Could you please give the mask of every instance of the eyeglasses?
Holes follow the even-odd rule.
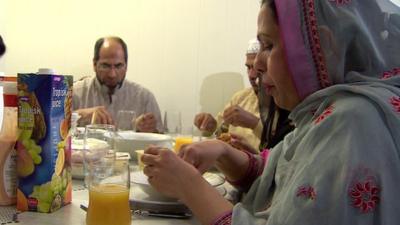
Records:
[[[119,63],[114,65],[106,63],[100,63],[96,66],[98,66],[99,70],[104,71],[111,71],[113,68],[118,71],[121,70],[125,69],[126,65],[127,64],[121,63]]]

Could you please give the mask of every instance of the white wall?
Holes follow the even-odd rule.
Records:
[[[112,35],[120,36],[127,42],[129,53],[128,73],[127,78],[138,82],[152,90],[156,97],[162,110],[178,109],[184,113],[185,121],[191,121],[194,114],[202,109],[216,113],[230,97],[233,92],[248,85],[244,64],[244,55],[248,40],[254,37],[256,32],[256,20],[260,2],[256,0],[111,0],[2,0],[0,4],[0,31],[7,44],[8,50],[0,65],[0,71],[4,71],[8,74],[15,74],[19,72],[34,72],[40,67],[50,67],[62,74],[72,74],[77,79],[85,75],[93,75],[91,62],[94,42],[101,36]],[[220,79],[225,82],[216,84]]]
[[[259,6],[258,0],[98,0],[0,0],[0,33],[5,40],[8,48],[7,55],[0,60],[0,70],[10,74],[21,72],[34,72],[40,67],[50,67],[62,74],[72,74],[77,79],[86,75],[93,75],[91,62],[95,40],[101,36],[112,35],[120,36],[127,42],[129,50],[129,65],[127,78],[138,82],[152,90],[158,100],[162,111],[176,109],[183,112],[187,124],[191,122],[193,115],[199,111],[218,112],[234,91],[248,85],[244,65],[244,53],[248,40],[254,37],[256,32],[256,19]],[[400,5],[400,0],[393,0],[396,4]]]

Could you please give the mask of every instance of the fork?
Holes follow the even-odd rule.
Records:
[[[216,129],[215,134],[216,137],[220,136],[223,133],[227,133],[229,129],[229,125],[223,121],[220,126]]]

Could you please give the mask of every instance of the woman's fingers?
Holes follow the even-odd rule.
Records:
[[[146,165],[151,165],[149,166],[156,165],[157,165],[157,161],[158,157],[157,155],[145,154],[144,153],[141,157],[142,162]]]
[[[167,156],[169,154],[166,154],[172,152],[172,151],[168,149],[162,147],[154,146],[149,146],[144,152],[144,153],[141,158],[142,162],[146,165],[154,166],[155,165],[160,166],[163,161],[165,161],[164,162],[169,160]]]
[[[150,178],[154,176],[154,171],[155,167],[153,166],[146,165],[143,169],[143,173]]]
[[[158,146],[152,145],[150,145],[146,148],[148,149],[145,149],[144,153],[147,154],[158,155],[163,148]]]
[[[150,145],[144,152],[144,153],[141,157],[142,162],[146,165],[156,165],[159,157],[160,151],[163,151],[161,147]]]
[[[178,156],[188,163],[194,166],[196,166],[195,163],[195,157],[193,153],[190,145],[183,145],[180,150],[178,154]]]

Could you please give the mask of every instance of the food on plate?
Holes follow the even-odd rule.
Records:
[[[227,143],[230,143],[231,139],[231,135],[228,133],[221,133],[217,138],[217,139]]]

